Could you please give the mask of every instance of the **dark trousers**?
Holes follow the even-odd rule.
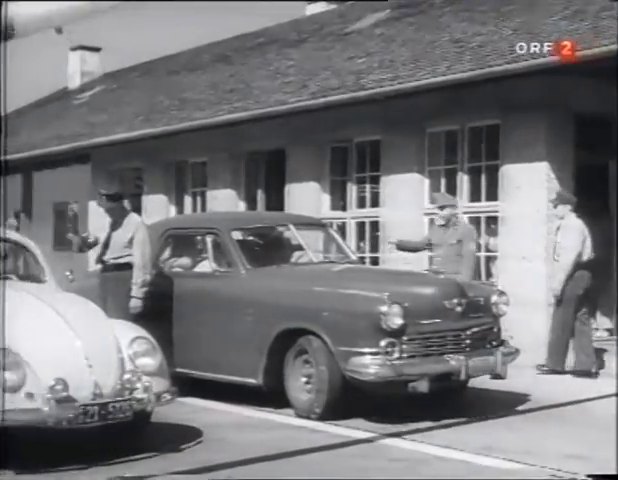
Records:
[[[575,370],[591,371],[596,369],[596,360],[592,337],[592,323],[595,306],[592,285],[592,274],[588,270],[580,269],[573,274],[567,280],[562,293],[555,306],[550,329],[546,365],[553,369],[564,370],[570,339],[574,338]]]
[[[127,320],[133,320],[132,316],[129,311],[129,303],[130,299],[132,270],[122,270],[120,271],[104,271],[100,273],[99,283],[100,305],[107,315],[111,318]]]

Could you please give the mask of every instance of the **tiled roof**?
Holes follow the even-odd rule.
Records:
[[[265,109],[391,86],[424,81],[444,76],[521,63],[535,56],[516,54],[515,43],[552,41],[565,38],[574,39],[582,50],[617,44],[616,2],[603,0],[392,0],[387,2],[351,2],[341,7],[161,58],[107,74],[76,92],[61,91],[12,113],[8,117],[8,155],[27,152],[110,136]]]

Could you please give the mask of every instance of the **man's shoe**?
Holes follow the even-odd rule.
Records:
[[[568,373],[564,370],[554,369],[549,367],[545,364],[537,364],[536,369],[538,374],[551,375],[562,375]]]
[[[595,379],[599,377],[599,373],[598,371],[590,370],[575,370],[569,373],[571,374],[571,375],[578,378],[582,378]]]

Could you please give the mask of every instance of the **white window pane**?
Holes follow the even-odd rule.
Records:
[[[358,176],[355,178],[356,184],[356,209],[366,209],[368,206],[368,178],[365,176]]]

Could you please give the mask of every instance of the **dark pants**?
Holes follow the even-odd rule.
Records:
[[[550,330],[546,365],[553,369],[564,370],[570,339],[574,338],[575,365],[573,369],[587,371],[596,370],[596,360],[592,337],[592,324],[595,305],[592,284],[592,275],[589,270],[579,269],[572,274],[566,282],[561,297],[557,302],[554,309]]]
[[[132,316],[129,311],[129,303],[130,299],[132,270],[122,270],[120,271],[102,271],[100,274],[99,284],[100,304],[105,313],[111,318],[127,320],[133,320]]]

